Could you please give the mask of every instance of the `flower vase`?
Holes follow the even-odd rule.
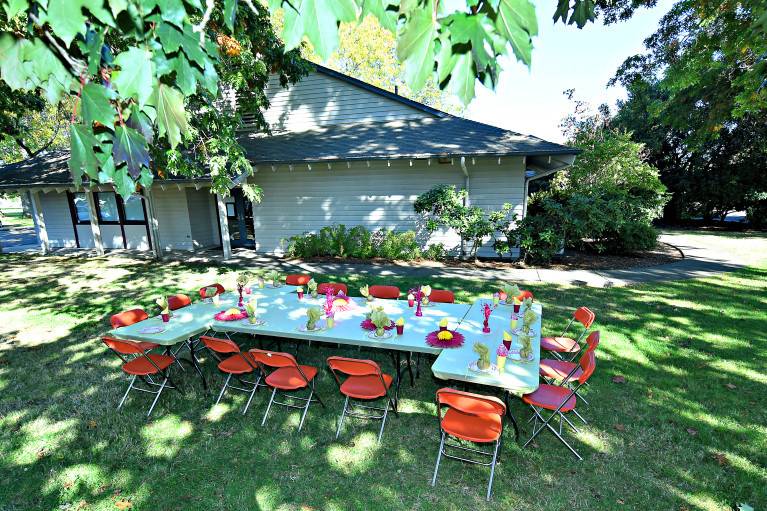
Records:
[[[168,312],[165,312],[161,313],[162,322],[167,323],[168,323],[170,318],[170,314]]]
[[[408,307],[412,308],[414,305],[415,300],[413,299],[408,299]]]
[[[498,356],[497,359],[496,363],[498,370],[499,373],[503,373],[504,371],[505,366],[507,357],[503,356]]]
[[[404,325],[396,325],[396,329],[397,335],[403,335],[404,331]]]
[[[384,328],[376,328],[375,332],[375,336],[378,337],[382,337],[385,335],[385,331]]]
[[[423,315],[421,307],[421,302],[422,301],[418,300],[416,309],[415,316],[420,317],[424,316]]]
[[[243,307],[243,287],[242,285],[238,285],[237,287],[239,298],[238,303],[238,307]]]
[[[300,300],[302,300],[304,295],[304,292],[302,291],[298,291],[297,293],[299,301]]]
[[[485,318],[483,322],[483,328],[482,332],[485,333],[490,333],[490,330],[487,317]]]

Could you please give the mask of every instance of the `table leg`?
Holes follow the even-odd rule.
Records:
[[[411,383],[411,387],[415,386],[414,385],[414,377],[412,367],[412,353],[408,352],[406,359],[409,374]]]
[[[191,363],[200,377],[204,388],[207,392],[208,388],[206,379],[198,363],[194,348],[194,343],[192,339],[188,339],[186,342],[190,353],[190,359]]]
[[[395,364],[396,379],[395,386],[395,399],[398,406],[399,400],[399,393],[402,373],[401,368],[401,354],[399,350],[395,350],[396,354],[392,352],[392,358]]]
[[[515,440],[519,440],[519,428],[514,416],[511,411],[510,406],[510,394],[507,390],[504,393],[504,402],[506,406],[506,411],[507,415],[511,422],[513,426],[515,434]]]

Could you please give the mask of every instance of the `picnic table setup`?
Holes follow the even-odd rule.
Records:
[[[442,436],[432,484],[436,484],[437,473],[442,456],[491,466],[488,500],[505,417],[511,422],[517,439],[520,431],[510,408],[511,397],[518,397],[533,410],[533,434],[526,444],[547,428],[580,459],[579,455],[562,436],[562,423],[578,430],[566,415],[571,411],[584,422],[574,405],[593,369],[593,353],[599,338],[595,331],[582,343],[594,318],[579,309],[568,327],[580,323],[583,327],[580,337],[541,337],[543,308],[531,293],[510,285],[472,303],[455,303],[453,292],[421,285],[407,291],[404,300],[398,287],[381,285],[362,286],[359,296],[349,296],[346,285],[334,283],[317,284],[309,275],[290,275],[285,279],[274,270],[256,278],[238,274],[235,292],[227,292],[220,283],[201,288],[197,302],[182,294],[158,298],[159,315],[151,317],[139,308],[114,315],[104,343],[123,360],[123,371],[133,377],[118,409],[133,389],[156,395],[148,417],[165,388],[179,389],[170,370],[183,362],[194,369],[203,388],[209,388],[200,360],[212,355],[226,379],[216,404],[230,388],[250,394],[242,414],[246,413],[259,387],[272,390],[262,421],[263,426],[274,404],[302,410],[300,430],[312,402],[325,406],[313,385],[319,369],[298,363],[302,344],[332,351],[341,345],[386,353],[394,366],[391,377],[373,360],[329,356],[328,367],[345,399],[335,438],[339,437],[346,416],[381,420],[379,442],[390,410],[397,415],[404,371],[409,372],[411,387],[419,376],[421,359],[431,359],[431,375],[442,381],[482,387],[491,394],[483,395],[445,387],[436,393]],[[241,350],[233,338],[238,336],[296,343],[295,353],[264,349]],[[451,443],[451,439],[494,445],[494,451],[487,452]],[[491,461],[483,462],[458,456],[460,450],[488,456]],[[542,348],[551,353],[554,358],[541,360]],[[383,398],[384,407],[368,406]],[[551,424],[559,418],[558,431]]]

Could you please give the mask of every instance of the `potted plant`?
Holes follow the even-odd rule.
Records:
[[[204,295],[206,299],[210,299],[214,305],[219,305],[220,299],[218,292],[218,288],[215,286],[210,286],[205,288]]]
[[[375,327],[375,337],[383,337],[385,333],[385,329],[391,325],[391,321],[386,314],[382,308],[376,308],[371,314],[370,319]]]
[[[520,294],[520,288],[515,284],[510,285],[505,283],[502,288],[502,292],[500,294],[500,299],[505,300],[506,304],[510,305],[514,303],[514,299]]]
[[[164,296],[157,299],[156,300],[157,305],[161,308],[161,317],[163,322],[167,323],[170,317],[168,299]]]
[[[267,280],[271,280],[273,288],[277,288],[281,286],[281,277],[280,273],[276,270],[272,270],[267,273]]]
[[[317,323],[322,315],[322,309],[318,307],[310,307],[307,311],[307,317],[306,330],[309,331],[317,330],[318,328]]]

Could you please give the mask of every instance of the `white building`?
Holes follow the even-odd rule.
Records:
[[[315,71],[295,85],[283,89],[276,78],[270,81],[267,91],[271,106],[264,114],[272,129],[271,135],[245,130],[242,141],[257,172],[247,181],[263,187],[263,201],[255,205],[245,199],[240,188],[234,188],[230,197],[213,196],[205,179],[157,179],[152,187],[124,202],[109,185],[74,187],[67,165],[68,152],[52,153],[0,168],[0,189],[29,193],[34,207],[34,216],[43,251],[63,247],[78,248],[152,250],[159,256],[170,250],[194,250],[220,246],[227,257],[234,246],[280,255],[286,238],[332,224],[363,225],[370,229],[420,230],[419,220],[412,207],[416,196],[439,184],[452,184],[468,190],[471,204],[496,209],[508,201],[520,216],[525,215],[528,181],[553,172],[572,163],[578,151],[572,148],[456,117],[320,66]],[[452,232],[438,232],[423,240],[424,244],[439,242],[454,250],[460,243]],[[486,245],[479,255],[493,255],[492,248]]]

